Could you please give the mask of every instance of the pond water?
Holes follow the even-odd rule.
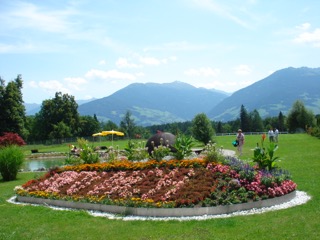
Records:
[[[60,166],[64,165],[65,161],[65,158],[39,158],[35,159],[26,159],[23,165],[22,164],[22,169],[25,171],[34,171],[42,169],[48,169],[56,166]]]

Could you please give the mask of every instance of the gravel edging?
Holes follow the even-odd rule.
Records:
[[[57,210],[71,210],[78,209],[87,210],[90,215],[98,217],[105,217],[111,219],[120,219],[125,221],[136,220],[176,220],[180,221],[193,220],[203,220],[215,218],[225,218],[230,217],[256,214],[260,214],[265,212],[283,209],[303,204],[312,199],[305,192],[299,191],[295,191],[284,196],[250,203],[238,204],[233,205],[204,208],[176,208],[172,209],[142,208],[134,208],[97,204],[83,203],[79,203],[67,201],[46,199],[16,196],[8,200],[8,202],[16,204],[24,204],[40,206],[41,204]],[[44,200],[50,200],[48,201],[42,201]]]

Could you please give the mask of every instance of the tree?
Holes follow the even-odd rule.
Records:
[[[192,131],[194,138],[201,142],[202,142],[206,145],[207,144],[212,140],[214,132],[210,119],[203,113],[196,115],[192,121]]]
[[[248,113],[245,107],[243,106],[245,105],[241,105],[240,112],[240,128],[241,128],[243,132],[250,131],[250,118]]]
[[[1,113],[0,122],[0,133],[7,132],[12,132],[16,133],[25,138],[27,137],[28,133],[25,127],[26,122],[25,109],[21,91],[22,89],[23,83],[21,75],[18,75],[17,78],[10,82],[5,87],[5,81],[0,78],[0,109]]]
[[[250,130],[251,131],[255,132],[259,132],[263,131],[263,122],[258,111],[255,109],[254,111],[249,114],[250,118],[251,125]]]
[[[128,110],[123,118],[124,119],[120,122],[120,126],[124,131],[130,140],[134,135],[134,134],[136,126],[133,118],[130,111],[129,112]]]
[[[307,129],[307,127],[313,126],[315,122],[315,119],[314,114],[306,109],[302,101],[298,100],[293,104],[291,111],[290,109],[287,119],[287,123],[289,132],[303,131]]]
[[[280,112],[278,116],[278,130],[281,131],[285,131],[285,116],[283,115],[281,111]]]
[[[222,122],[220,121],[219,120],[216,126],[216,132],[219,133],[223,133],[224,132]]]
[[[95,114],[92,118],[92,116],[88,116],[80,116],[80,122],[79,133],[78,135],[83,137],[90,136],[94,133],[96,133],[100,131],[100,124]]]
[[[109,130],[113,130],[118,129],[118,125],[110,120],[109,120],[105,123],[101,123],[101,127],[102,129],[107,131]]]
[[[35,119],[35,128],[33,128],[37,139],[45,139],[52,138],[57,135],[58,128],[59,130],[60,128],[58,136],[62,137],[76,136],[79,132],[80,120],[79,114],[77,110],[78,106],[73,96],[69,96],[68,94],[63,94],[60,92],[55,93],[55,98],[43,101],[40,111],[36,114]],[[62,123],[70,129],[68,131],[62,124]]]

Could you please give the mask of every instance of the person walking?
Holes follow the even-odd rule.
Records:
[[[270,131],[269,129],[268,134],[269,142],[274,142],[274,133],[272,128],[270,128]]]
[[[274,135],[274,141],[277,143],[278,142],[278,138],[279,132],[277,128],[275,128]]]
[[[243,134],[241,129],[238,129],[238,133],[237,134],[236,139],[238,142],[237,151],[238,149],[239,158],[242,154],[242,153],[244,142],[245,139],[244,134]]]

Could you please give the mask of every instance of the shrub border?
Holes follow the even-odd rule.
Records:
[[[47,199],[30,197],[22,196],[17,196],[17,201],[27,203],[60,207],[75,209],[91,210],[109,213],[125,215],[141,216],[150,217],[184,217],[197,216],[212,215],[227,214],[239,211],[275,206],[289,201],[296,197],[296,190],[286,195],[269,199],[245,203],[219,206],[213,207],[206,207],[184,208],[139,208],[120,206],[89,203],[76,202],[61,200]]]

